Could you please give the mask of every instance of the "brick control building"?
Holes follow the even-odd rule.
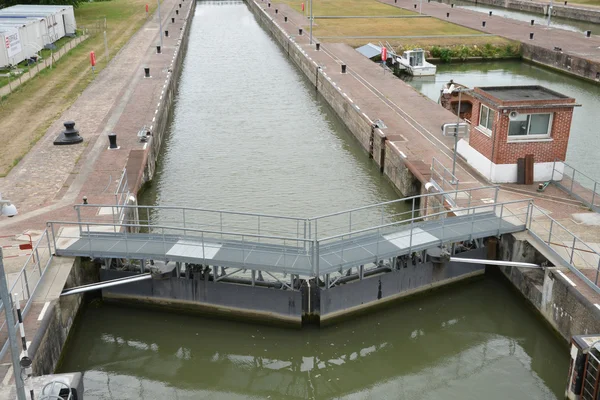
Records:
[[[534,181],[546,181],[551,178],[555,160],[559,176],[561,176],[569,139],[573,110],[577,106],[574,99],[540,86],[507,86],[505,87],[478,87],[462,98],[472,104],[470,133],[468,139],[461,139],[458,144],[458,152],[471,165],[493,183],[517,182],[517,159],[533,154],[534,164]]]

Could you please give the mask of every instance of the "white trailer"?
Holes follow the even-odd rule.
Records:
[[[75,35],[76,25],[72,6],[18,5],[0,10],[0,64],[0,68],[4,68],[10,65],[15,65],[28,58],[33,56],[42,49],[48,47],[61,38],[68,35]]]

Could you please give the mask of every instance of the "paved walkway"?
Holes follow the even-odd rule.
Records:
[[[6,178],[0,178],[0,193],[17,205],[20,214],[13,218],[0,218],[0,236],[20,235],[25,232],[42,231],[49,220],[71,220],[77,217],[72,204],[79,203],[84,195],[92,202],[105,204],[115,203],[114,192],[131,150],[146,150],[147,146],[137,138],[138,131],[144,126],[150,127],[156,114],[157,103],[163,100],[166,79],[170,74],[184,19],[193,2],[183,0],[183,8],[179,8],[180,0],[162,0],[162,26],[172,34],[163,38],[162,54],[156,54],[156,45],[159,41],[159,23],[156,14],[137,32],[67,111],[56,120],[33,148]],[[54,258],[35,295],[31,309],[25,319],[26,336],[32,339],[43,318],[52,312],[73,264],[73,258]],[[69,146],[54,146],[53,142],[67,120],[74,120],[84,140],[84,144]],[[11,398],[12,383],[9,359],[5,357],[0,363],[0,399]],[[6,263],[8,275],[18,270],[25,259],[15,258]],[[107,134],[117,132],[119,150],[108,150]],[[145,80],[143,70],[146,66],[151,68],[151,78]],[[180,9],[179,15],[175,15],[175,7]],[[0,331],[0,344],[3,337]],[[175,23],[170,22],[175,16]]]
[[[561,48],[564,53],[595,61],[600,61],[600,36],[593,36],[587,39],[584,34],[553,28],[549,28],[544,25],[544,18],[540,16],[533,27],[530,23],[497,16],[488,16],[479,12],[461,8],[453,8],[448,4],[422,1],[422,13],[447,21],[480,31],[485,33],[489,33],[510,39],[550,49],[557,47]],[[414,11],[414,5],[419,2],[409,0],[389,0],[377,0],[383,3]],[[529,35],[533,31],[534,39],[529,41]],[[482,21],[486,21],[486,28],[482,27]],[[447,17],[447,13],[451,14]]]

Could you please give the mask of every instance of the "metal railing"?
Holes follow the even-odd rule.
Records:
[[[431,164],[431,183],[439,190],[443,192],[454,192],[456,194],[458,190],[459,181],[457,177],[434,157]],[[449,202],[456,203],[456,196],[446,196]]]
[[[126,168],[124,168],[114,194],[115,198],[115,203],[118,208],[114,211],[117,211],[117,215],[120,221],[124,220],[124,216],[126,210],[121,206],[127,205],[130,196],[130,192],[128,183],[127,174]]]
[[[559,162],[555,161],[553,164],[553,169],[551,178],[551,182],[574,198],[582,202],[592,210],[596,212],[600,212],[600,183],[592,178],[564,162]]]
[[[567,267],[594,290],[599,293],[598,281],[600,272],[600,253],[591,247],[584,241],[575,235],[560,223],[551,217],[537,206],[533,205],[532,214],[529,219],[528,228],[531,235],[538,241],[543,244],[562,262],[562,266]],[[537,214],[534,219],[533,214]]]
[[[409,243],[408,252],[413,250],[413,237],[424,234],[420,228],[432,226],[440,232],[436,237],[428,236],[425,242],[421,236],[414,244],[430,246],[457,240],[467,240],[484,235],[497,235],[505,233],[505,228],[509,223],[512,231],[525,229],[530,210],[531,200],[518,200],[499,204],[486,204],[450,209],[440,206],[438,211],[427,215],[427,219],[411,210],[411,215],[395,220],[382,216],[370,220],[370,224],[357,223],[352,216],[363,211],[381,211],[385,203],[322,216],[307,220],[290,217],[273,216],[194,209],[176,209],[179,213],[185,210],[206,213],[219,223],[215,229],[212,222],[178,225],[99,222],[49,222],[48,226],[56,251],[68,255],[86,255],[92,257],[100,257],[112,254],[131,259],[155,258],[160,259],[173,259],[172,247],[176,245],[186,247],[199,258],[212,259],[222,246],[228,246],[227,266],[262,269],[268,270],[265,264],[267,259],[278,261],[270,266],[282,272],[298,272],[297,262],[308,265],[311,274],[319,276],[322,257],[332,254],[339,258],[339,262],[327,262],[326,270],[345,267],[344,253],[360,247],[367,253],[367,258],[359,262],[372,262],[391,256],[388,252],[399,252],[399,248],[385,249],[379,245],[395,240],[404,240]],[[290,223],[293,229],[290,235],[274,234],[260,223],[267,218],[275,218],[274,222],[282,221]],[[219,224],[229,216],[240,216],[253,219],[258,225]],[[330,229],[318,230],[323,224]],[[445,218],[456,213],[457,218]],[[70,247],[76,243],[77,250]],[[65,230],[69,226],[77,228]],[[258,253],[262,259],[256,260]],[[321,249],[327,253],[320,254]]]
[[[31,305],[35,293],[45,273],[53,258],[53,254],[50,236],[48,230],[44,230],[27,259],[24,265],[13,279],[10,274],[7,274],[11,294],[18,293],[21,301],[25,301],[22,311],[23,317],[25,317]],[[2,345],[0,352],[0,360],[4,357],[8,349],[8,341],[5,341]],[[2,323],[0,326],[0,331],[5,329],[6,320],[2,316]],[[0,303],[0,315],[4,316],[4,304]]]

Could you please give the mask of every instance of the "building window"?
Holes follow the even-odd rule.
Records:
[[[552,114],[547,113],[543,114],[519,114],[510,120],[508,136],[512,139],[524,139],[547,138],[550,136],[552,120]]]
[[[486,106],[482,104],[480,108],[479,127],[485,131],[491,134],[495,113],[495,111]]]

